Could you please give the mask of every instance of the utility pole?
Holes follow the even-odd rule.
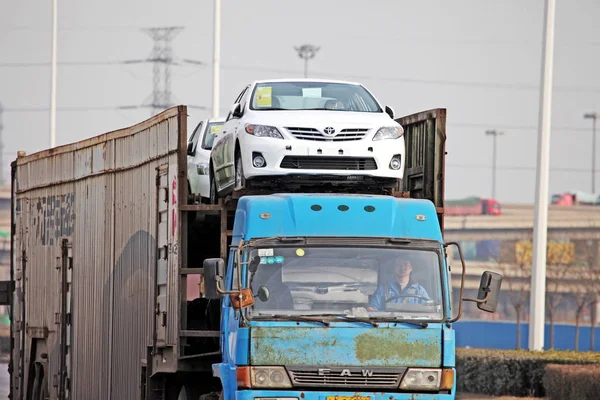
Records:
[[[55,147],[56,141],[56,93],[57,83],[56,85],[57,77],[57,25],[57,0],[53,0],[52,17],[51,51],[51,85],[50,108],[50,148]]]
[[[596,113],[584,113],[584,118],[593,120],[592,139],[592,157],[591,180],[591,185],[592,193],[594,194],[596,193],[595,188],[595,174],[596,152],[596,120],[600,115],[600,114]]]
[[[4,171],[3,152],[4,148],[3,143],[3,106],[1,102],[0,105],[0,185],[4,185]]]
[[[313,58],[314,58],[317,52],[321,48],[316,46],[308,44],[305,44],[299,47],[295,47],[296,52],[297,51],[300,58],[304,59],[304,77],[306,78],[308,75],[308,61]]]
[[[150,61],[154,63],[153,70],[153,91],[148,105],[152,107],[151,116],[170,107],[173,105],[171,97],[171,75],[170,66],[174,64],[171,43],[172,39],[184,28],[180,27],[167,27],[165,28],[155,28],[143,29],[151,37],[154,42],[154,46],[151,55],[146,61]],[[163,83],[161,86],[161,64],[163,68]]]
[[[545,7],[542,66],[540,89],[539,127],[536,184],[536,191],[533,239],[533,257],[531,283],[529,336],[528,342],[529,350],[544,351],[545,306],[546,284],[547,223],[548,215],[548,194],[551,118],[554,38],[555,0],[546,0]]]
[[[489,136],[489,135],[493,136],[493,159],[492,164],[493,162],[492,173],[492,199],[496,199],[496,179],[497,157],[497,135],[502,135],[505,133],[495,130],[488,130],[484,133]]]
[[[221,0],[214,0],[214,24],[213,47],[213,118],[218,118],[220,113],[220,101],[219,97],[220,93],[220,35],[221,3]]]

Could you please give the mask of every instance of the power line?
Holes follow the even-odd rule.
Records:
[[[313,71],[313,74],[323,76],[334,76],[365,81],[377,81],[421,84],[445,86],[451,86],[502,89],[524,91],[536,91],[539,89],[538,85],[525,83],[513,83],[470,81],[439,80],[398,77],[372,76],[348,74],[340,74],[339,72]],[[220,68],[227,70],[250,71],[292,74],[297,75],[304,71],[282,68],[254,67],[249,66],[229,65],[224,65]],[[67,66],[85,66],[131,64],[147,62],[152,60],[144,60],[102,61],[78,62],[62,62],[57,64]],[[578,86],[556,86],[552,89],[557,92],[596,93],[600,93],[600,87]],[[21,62],[19,63],[0,63],[0,67],[35,67],[48,66],[50,63],[40,62],[35,62],[29,63]],[[173,65],[182,66],[186,64],[195,65],[204,65],[204,63],[196,60],[183,59],[178,61],[174,60],[168,64]]]
[[[151,104],[147,105],[133,105],[111,106],[69,106],[57,107],[57,111],[91,111],[114,110],[129,110],[147,108],[154,106]],[[3,110],[6,112],[45,112],[51,109],[48,107],[41,107],[24,107],[4,108]],[[186,104],[187,108],[207,110],[206,106],[195,105],[191,104]]]

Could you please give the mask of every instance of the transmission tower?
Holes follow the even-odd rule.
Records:
[[[149,28],[144,30],[152,39],[154,42],[152,53],[146,61],[154,63],[153,68],[153,91],[151,96],[146,100],[145,105],[152,107],[152,115],[174,105],[171,96],[171,65],[175,64],[171,44],[172,39],[184,28],[180,27],[166,27],[164,28]]]

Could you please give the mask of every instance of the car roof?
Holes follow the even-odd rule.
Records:
[[[218,117],[216,118],[209,118],[205,120],[207,124],[208,123],[223,122],[225,122],[225,118],[223,117]]]
[[[359,85],[362,86],[362,84],[356,82],[340,80],[326,79],[322,79],[300,78],[279,78],[277,79],[271,79],[257,80],[253,82],[253,84],[266,83],[292,82],[312,82],[335,83],[355,85]]]

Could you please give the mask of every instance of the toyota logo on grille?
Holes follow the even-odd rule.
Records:
[[[327,127],[323,129],[325,134],[330,136],[334,134],[335,133],[335,129],[332,127]]]

